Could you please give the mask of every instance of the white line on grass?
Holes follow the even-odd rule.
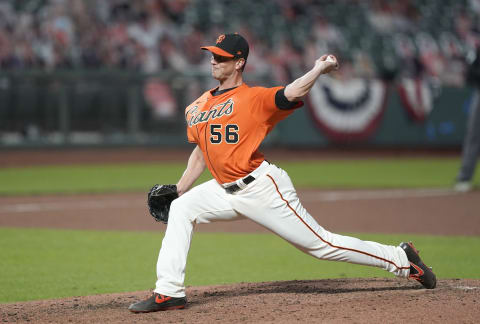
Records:
[[[327,191],[305,192],[300,195],[300,199],[303,201],[320,201],[327,202],[332,201],[365,200],[391,199],[410,198],[416,198],[431,197],[455,195],[459,193],[449,189],[386,189],[384,190],[356,190],[334,191]]]
[[[53,211],[57,211],[78,209],[82,210],[91,209],[102,209],[120,207],[125,208],[140,205],[146,201],[137,199],[121,200],[122,199],[114,200],[109,200],[87,201],[50,202],[26,203],[7,204],[9,205],[0,206],[0,214],[5,213],[27,213],[32,212]]]
[[[317,201],[326,202],[330,202],[356,200],[369,200],[390,199],[413,198],[433,197],[454,195],[459,194],[453,190],[443,189],[386,189],[384,190],[356,190],[334,191],[303,191],[299,196],[302,202],[313,202]],[[90,210],[120,207],[124,208],[129,207],[134,207],[145,206],[145,199],[108,198],[95,201],[74,201],[52,202],[22,203],[13,203],[0,206],[0,214],[11,213],[30,213],[46,211],[58,211],[78,209],[85,210]]]

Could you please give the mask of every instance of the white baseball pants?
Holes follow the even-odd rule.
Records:
[[[288,174],[283,170],[265,161],[251,175],[257,179],[243,189],[232,194],[227,193],[224,188],[213,179],[195,187],[172,202],[167,229],[160,250],[157,265],[157,279],[155,292],[172,297],[185,297],[184,281],[186,264],[195,223],[208,223],[216,221],[227,221],[246,217],[265,227],[289,242],[302,251],[322,260],[342,261],[382,268],[400,277],[408,277],[410,265],[405,253],[400,247],[390,246],[331,233],[322,228],[301,204]]]

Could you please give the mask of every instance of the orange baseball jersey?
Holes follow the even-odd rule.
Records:
[[[213,96],[210,89],[186,108],[187,133],[188,141],[197,144],[202,150],[206,164],[212,175],[220,184],[232,182],[247,175],[257,168],[264,160],[263,154],[258,151],[260,144],[277,123],[292,113],[294,109],[282,110],[275,105],[275,95],[282,87],[265,88],[261,87],[249,87],[246,83],[220,95]],[[300,101],[295,107],[296,109],[304,104]]]

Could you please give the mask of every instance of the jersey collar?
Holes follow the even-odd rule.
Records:
[[[233,94],[237,92],[237,91],[249,86],[244,83],[242,83],[242,84],[230,90],[216,96],[213,96],[212,93],[220,87],[218,86],[209,90],[208,93],[208,98],[218,98],[223,96],[224,95],[229,94]]]

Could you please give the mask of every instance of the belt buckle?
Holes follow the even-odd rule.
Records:
[[[240,181],[242,182],[244,186],[242,187],[235,183],[232,185],[226,188],[225,189],[227,193],[232,194],[245,188],[252,182],[256,179],[252,176],[250,175],[246,177],[241,179]]]
[[[225,189],[227,193],[232,194],[240,190],[240,187],[236,184],[234,184],[226,188]]]

